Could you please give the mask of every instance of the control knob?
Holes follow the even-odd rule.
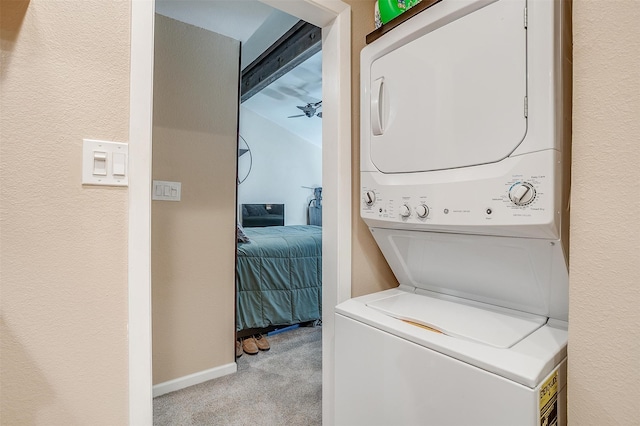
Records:
[[[512,186],[509,192],[509,197],[513,203],[519,206],[523,206],[531,203],[534,199],[536,195],[536,191],[532,184],[525,182],[519,182]]]
[[[403,204],[400,208],[400,216],[404,218],[408,218],[411,214],[411,210],[409,206],[407,204]]]
[[[422,205],[417,206],[415,210],[416,210],[416,214],[417,214],[419,218],[426,218],[429,214],[429,207],[424,204],[420,204]]]
[[[364,197],[364,201],[367,206],[373,206],[376,200],[376,196],[374,191],[368,190],[369,191],[365,191]]]

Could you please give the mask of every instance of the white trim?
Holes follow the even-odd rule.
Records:
[[[153,76],[154,29],[154,8],[155,4],[153,0],[133,0],[131,4],[130,107],[129,160],[128,168],[130,177],[128,195],[129,199],[128,254],[128,291],[129,313],[128,329],[129,347],[129,425],[151,425],[153,421],[152,411],[151,328],[151,155]]]
[[[284,12],[322,28],[332,25],[332,21],[341,13],[346,9],[350,9],[348,5],[339,0],[258,0]]]
[[[336,18],[332,24],[323,28],[323,103],[326,111],[323,115],[323,189],[324,212],[323,217],[323,389],[322,411],[324,424],[334,425],[335,365],[335,323],[334,306],[351,297],[351,100],[350,9],[347,9]]]
[[[351,296],[351,69],[350,6],[338,0],[263,0],[261,1],[323,28],[323,103],[325,108],[323,119],[323,201],[326,207],[323,215],[323,424],[334,424],[334,307]],[[150,227],[152,101],[154,0],[133,0],[131,20],[131,108],[130,112],[129,257],[129,424],[135,426],[152,425],[151,326]]]
[[[329,0],[261,0],[261,1],[322,28],[322,43],[323,119],[322,128],[323,164],[322,168],[323,202],[323,294],[322,298],[323,314],[323,334],[322,339],[323,361],[322,413],[323,423],[331,426],[334,422],[335,388],[335,325],[334,306],[351,297],[351,35],[351,11],[349,6],[341,1]]]
[[[195,373],[175,379],[158,384],[153,386],[153,398],[159,396],[208,381],[234,373],[237,371],[237,364],[234,362],[210,369]]]

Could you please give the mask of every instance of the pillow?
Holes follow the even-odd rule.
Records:
[[[265,216],[269,214],[264,205],[245,205],[247,210],[249,214],[249,216]]]
[[[246,234],[245,233],[241,225],[239,224],[237,224],[237,241],[245,243],[250,242],[250,240]]]
[[[270,210],[270,214],[283,215],[284,213],[284,204],[271,204],[270,206],[269,204]]]

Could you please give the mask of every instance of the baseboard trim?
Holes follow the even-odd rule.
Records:
[[[167,393],[182,389],[191,386],[210,380],[234,373],[237,371],[237,364],[235,362],[192,374],[158,384],[153,386],[153,397],[161,396]]]

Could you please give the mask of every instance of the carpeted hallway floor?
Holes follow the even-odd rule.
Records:
[[[321,348],[321,327],[302,327],[268,337],[272,350],[253,355],[244,354],[237,359],[238,369],[237,373],[154,398],[154,426],[167,425],[250,425],[254,426],[271,425],[303,426],[321,425],[322,361]]]

